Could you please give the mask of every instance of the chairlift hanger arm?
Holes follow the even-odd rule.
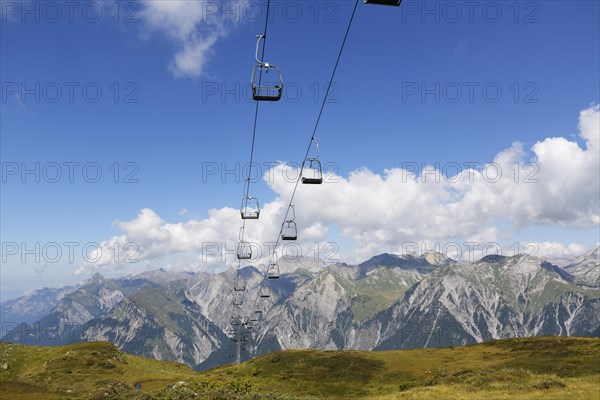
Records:
[[[266,34],[261,34],[263,35],[256,35],[257,41],[256,45],[256,49],[255,58],[258,64],[262,65],[265,64],[263,60],[259,59],[259,48],[260,42],[263,38],[264,39],[266,43]],[[264,53],[263,51],[263,55],[264,57]],[[267,65],[268,67],[268,63],[266,63]]]

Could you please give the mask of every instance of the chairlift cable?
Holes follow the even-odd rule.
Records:
[[[311,138],[304,157],[305,161],[310,153],[310,150],[316,138],[316,134],[323,114],[336,73],[342,56],[357,9],[360,0],[356,0],[353,11],[351,16],[334,66],[320,110],[313,131]],[[300,170],[285,214],[284,221],[281,226],[277,239],[273,248],[273,253],[274,255],[279,245],[285,222],[287,220],[289,211],[292,206],[301,179],[302,171]]]
[[[244,196],[247,202],[249,197],[253,163],[256,138],[257,125],[259,110],[259,101],[256,101],[256,105],[254,117],[252,139],[250,153],[250,159],[247,178],[244,179]],[[238,285],[241,279],[241,260],[238,252],[238,263],[234,285],[234,298],[233,303],[234,307],[242,305],[244,301],[239,298],[237,293],[240,288]],[[266,9],[267,7],[264,29],[261,57],[261,62],[264,61],[264,57],[266,48],[266,38],[268,29],[270,9],[270,0],[267,0]],[[236,362],[240,363],[240,350],[241,350],[239,341],[242,333],[239,325],[235,331],[234,338],[238,341],[237,346]],[[243,225],[241,229],[241,243],[244,243],[244,238],[246,223],[246,219],[243,218]],[[259,75],[259,86],[262,81],[262,69]],[[237,317],[232,316],[232,320]]]
[[[316,135],[329,95],[346,43],[352,26],[358,5],[360,0],[356,0],[340,49],[327,87],[326,93],[321,106],[310,140],[304,159],[306,160],[310,152],[313,142],[316,142]],[[286,213],[276,240],[273,250],[273,262],[276,262],[275,258],[277,249],[280,243],[285,223],[288,217],[291,208],[293,210],[293,201],[302,177],[302,171],[299,171],[298,177],[296,181],[294,189],[287,207]],[[263,285],[268,285],[268,276],[264,276]],[[262,297],[260,292],[257,297],[257,301]]]
[[[255,113],[254,118],[253,126],[253,130],[250,153],[250,160],[248,168],[248,174],[246,179],[245,177],[244,188],[244,196],[249,198],[251,180],[254,156],[254,152],[256,140],[256,135],[260,101],[256,101]],[[270,7],[270,0],[267,0],[266,11],[266,15],[264,29],[264,36],[262,45],[261,58],[261,62],[264,61],[264,57],[266,48],[266,44],[269,21]],[[262,69],[259,74],[259,86],[262,82]],[[246,225],[246,221],[244,218],[243,223],[244,229]]]

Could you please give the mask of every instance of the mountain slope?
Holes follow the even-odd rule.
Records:
[[[233,268],[217,274],[171,272],[159,270],[121,279],[105,279],[98,274],[76,290],[63,296],[57,305],[35,324],[18,326],[4,340],[22,343],[52,345],[90,340],[110,340],[127,352],[186,363],[198,370],[229,363],[236,347],[223,333],[229,330],[232,316],[253,317],[258,307],[264,311],[244,342],[242,359],[282,349],[309,348],[336,350],[396,349],[458,345],[503,338],[543,335],[578,336],[600,336],[600,288],[581,281],[579,271],[596,271],[600,266],[595,260],[593,252],[568,271],[545,261],[525,256],[506,257],[489,256],[473,263],[461,264],[432,252],[417,256],[378,255],[358,265],[336,264],[325,267],[309,260],[284,266],[280,279],[269,281],[271,298],[259,299],[256,292],[264,279],[264,266],[243,268],[240,273],[247,291],[235,293],[233,289],[237,274]],[[236,293],[243,304],[235,306],[231,303]]]
[[[0,389],[3,399],[35,398],[40,400],[65,398],[74,399],[132,399],[143,400],[203,398],[217,400],[229,400],[372,399],[380,400],[461,398],[466,400],[493,399],[595,399],[600,387],[600,339],[540,337],[536,338],[504,340],[457,348],[373,352],[297,350],[273,353],[236,366],[226,366],[198,374],[183,365],[137,357],[121,352],[111,344],[99,342],[56,347],[31,347],[0,342]]]
[[[600,288],[600,248],[596,248],[596,249],[578,258],[574,263],[567,265],[564,269],[569,273],[575,276],[578,282]]]
[[[32,325],[22,324],[5,335],[3,339],[21,344],[44,345],[54,345],[74,343],[81,341],[80,334],[86,323],[93,319],[103,315],[125,298],[123,292],[112,282],[97,274],[93,278],[76,290],[64,296],[51,311]]]
[[[382,334],[377,349],[390,349],[458,345],[502,338],[547,334],[556,335],[570,335],[576,332],[572,329],[572,321],[581,319],[584,314],[592,317],[587,322],[589,327],[600,326],[600,316],[594,313],[598,306],[598,293],[578,286],[566,280],[563,275],[539,260],[531,257],[521,256],[510,257],[489,256],[472,265],[452,265],[439,269],[422,280],[411,289],[401,301],[366,323],[361,329],[368,331],[377,330]],[[561,326],[551,324],[551,316],[556,315],[555,309],[561,310],[560,320],[564,321]],[[591,334],[592,329],[581,329],[586,331],[580,334]]]
[[[21,324],[23,323],[30,324],[40,319],[50,312],[51,309],[57,305],[64,296],[76,290],[76,287],[68,286],[61,288],[42,288],[31,293],[12,300],[0,303],[0,321],[4,324]]]
[[[168,297],[158,288],[144,287],[114,307],[110,312],[99,318],[89,321],[81,334],[82,339],[88,341],[110,341],[128,353],[163,360],[180,362],[198,368],[214,351],[223,346],[223,341],[227,339],[221,330],[200,313],[198,307],[181,293],[176,300]]]

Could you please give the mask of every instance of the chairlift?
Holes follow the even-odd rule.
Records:
[[[259,289],[259,298],[265,299],[271,297],[271,292],[269,287],[266,283],[266,282],[262,284]]]
[[[290,205],[288,211],[288,215],[286,215],[287,220],[283,223],[281,237],[282,241],[290,241],[297,240],[297,226],[295,220],[295,210],[293,205]],[[289,212],[290,208],[293,214],[289,217]]]
[[[268,266],[267,271],[267,279],[272,280],[276,280],[280,278],[280,271],[279,267],[277,263],[272,263]]]
[[[257,199],[251,196],[245,196],[242,200],[240,211],[242,220],[246,220],[259,219],[260,214],[260,210],[259,203]]]
[[[237,256],[238,260],[250,260],[252,257],[252,251],[250,243],[246,242],[239,242],[238,245],[237,252]]]
[[[252,71],[251,81],[253,98],[256,101],[278,101],[282,98],[283,85],[283,81],[281,73],[278,67],[276,66],[260,60],[258,55],[259,51],[259,45],[261,40],[267,37],[264,35],[257,35],[256,54],[255,58],[257,62]],[[261,81],[263,72],[267,75],[269,71],[275,71],[277,80],[273,82],[266,83]]]
[[[394,6],[399,7],[402,1],[403,0],[364,0],[364,3],[367,4],[383,5],[390,6]]]
[[[241,227],[240,229],[239,238],[240,242],[239,240],[237,247],[237,259],[240,260],[248,260],[252,259],[252,247],[250,243],[244,241],[244,227]]]
[[[290,221],[285,221],[283,225],[281,239],[284,241],[292,241],[297,240],[297,226],[295,222],[296,221],[288,220]]]
[[[320,155],[320,151],[317,137],[312,139],[316,146],[316,154],[311,157],[306,158],[302,164],[300,173],[302,177],[302,184],[323,184],[323,179],[322,166],[319,159]]]
[[[240,276],[238,270],[238,276],[237,274],[236,280],[234,284],[234,291],[237,292],[242,292],[246,291],[246,287],[245,283]]]
[[[237,296],[238,295],[234,296],[233,303],[234,306],[239,306],[243,305],[243,301],[241,297],[237,297]]]

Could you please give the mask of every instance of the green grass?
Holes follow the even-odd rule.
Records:
[[[374,273],[367,277],[356,282],[353,292],[356,296],[355,300],[351,308],[354,320],[361,321],[374,315],[378,312],[384,310],[393,304],[402,299],[404,294],[417,280],[407,275],[404,279],[408,280],[408,284],[398,283],[398,277],[389,269],[385,267],[379,267]]]
[[[597,399],[600,391],[600,339],[586,338],[541,338],[507,340],[462,347],[378,352],[329,352],[306,350],[279,352],[255,359],[239,366],[222,367],[208,372],[205,376],[223,380],[233,376],[249,380],[264,390],[287,394],[304,393],[325,398],[338,399],[367,398],[371,399],[450,398],[480,399],[485,398],[552,398]]]
[[[192,379],[197,376],[196,372],[184,365],[133,356],[120,352],[113,344],[102,342],[91,342],[80,344],[56,347],[40,347],[16,345],[8,343],[0,343],[0,366],[8,363],[8,370],[0,369],[0,391],[3,399],[14,399],[33,398],[26,393],[36,393],[35,397],[39,399],[68,398],[77,398],[118,381],[128,388],[133,389],[135,384],[141,384],[143,390],[151,391],[185,379]]]
[[[163,399],[254,400],[342,399],[370,399],[383,400],[406,399],[523,399],[600,399],[600,338],[572,338],[538,337],[534,338],[503,340],[461,347],[377,352],[296,350],[271,353],[239,365],[224,366],[204,373],[197,373],[182,365],[142,358],[121,353],[111,344],[97,342],[58,347],[32,347],[0,343],[0,367],[7,362],[9,369],[0,369],[0,391],[2,399],[136,399],[140,400]],[[134,384],[141,384],[141,392],[134,389]]]

